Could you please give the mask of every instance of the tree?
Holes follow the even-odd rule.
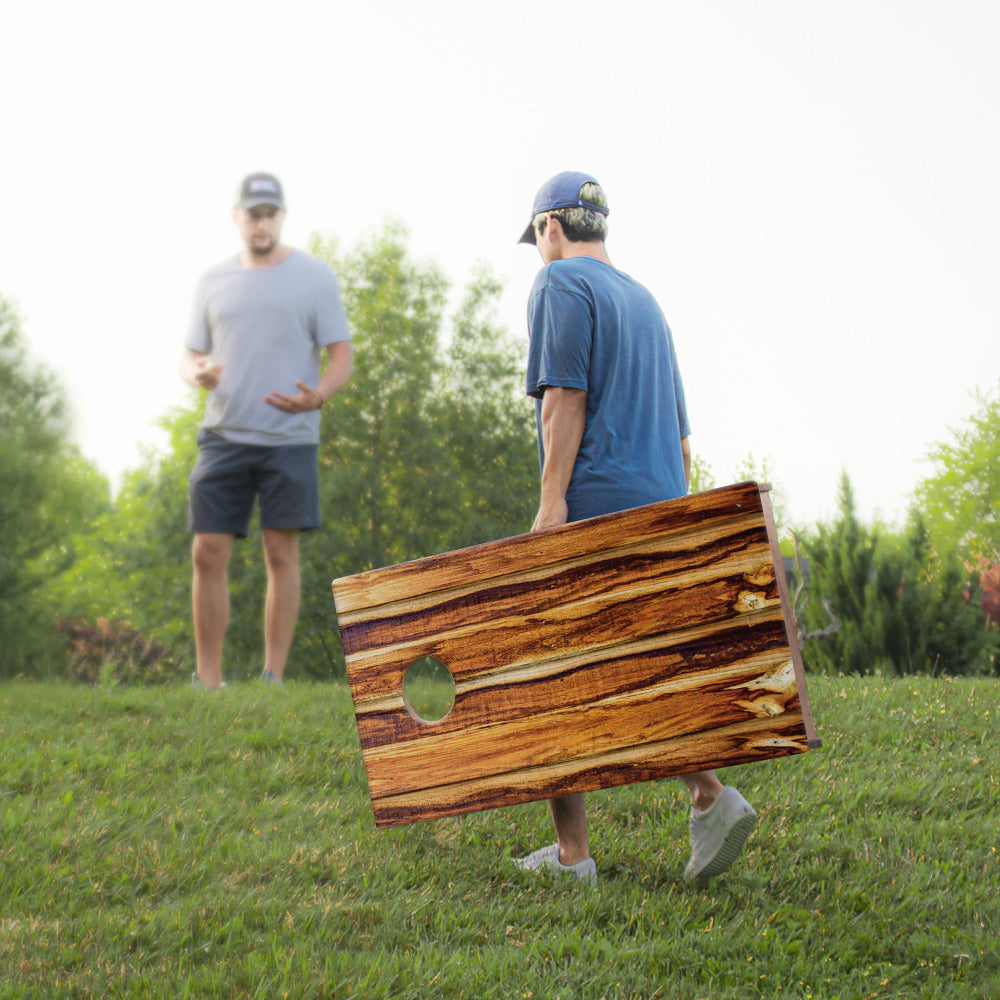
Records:
[[[736,471],[733,482],[756,481],[762,485],[766,484],[770,487],[769,496],[775,524],[776,533],[780,536],[785,527],[786,519],[786,504],[784,488],[776,478],[770,465],[769,459],[765,457],[758,466],[757,461],[751,452]]]
[[[728,481],[732,483],[754,481],[770,487],[769,497],[775,522],[775,529],[780,537],[784,528],[786,517],[786,507],[783,489],[774,477],[767,457],[759,465],[751,452],[743,461]],[[693,452],[692,456],[689,493],[696,493],[716,488],[718,484],[712,466],[698,454]]]
[[[933,546],[940,553],[953,551],[968,562],[982,558],[993,562],[1000,561],[1000,379],[990,393],[976,392],[978,408],[952,435],[951,441],[936,443],[926,456],[938,469],[921,483],[915,491],[916,503],[926,521]]]
[[[994,624],[1000,624],[1000,384],[999,380],[991,393],[976,392],[979,407],[952,436],[951,442],[937,442],[927,456],[937,467],[936,473],[925,479],[915,490],[915,506],[927,521],[933,554],[941,566],[960,560],[965,573],[965,590],[977,589],[979,606]]]
[[[141,466],[126,473],[114,504],[103,513],[86,536],[78,541],[79,559],[59,578],[60,604],[66,617],[96,622],[103,619],[135,629],[169,647],[175,660],[193,663],[193,641],[190,623],[190,536],[186,529],[187,479],[197,456],[196,435],[204,410],[204,398],[192,392],[189,405],[169,411],[157,423],[168,434],[165,450],[145,449]]]
[[[338,555],[336,568],[351,572],[402,561],[419,555],[428,526],[438,527],[439,514],[433,501],[439,490],[444,448],[428,426],[430,402],[441,374],[439,340],[448,282],[435,265],[413,262],[406,253],[403,227],[392,223],[360,244],[354,252],[339,257],[335,243],[315,244],[312,253],[329,262],[340,275],[346,308],[355,339],[355,372],[345,389],[324,407],[321,462],[325,518]]]
[[[434,407],[439,425],[446,430],[444,449],[451,471],[446,484],[450,516],[446,534],[448,546],[455,548],[522,533],[530,528],[538,501],[539,461],[535,432],[534,404],[525,395],[526,338],[514,339],[497,323],[496,306],[504,288],[484,266],[475,271],[453,324],[453,332],[440,389]]]
[[[718,486],[714,473],[710,464],[697,453],[692,453],[689,492],[696,493],[707,491]]]
[[[21,331],[19,317],[13,305],[0,296],[0,482],[0,504],[0,675],[62,669],[64,643],[55,626],[58,609],[51,588],[52,581],[72,563],[77,555],[72,536],[84,533],[87,525],[109,504],[109,486],[93,465],[85,461],[70,441],[63,391],[51,373],[29,362]]]

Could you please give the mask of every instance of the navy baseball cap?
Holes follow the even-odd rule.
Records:
[[[610,214],[607,205],[601,205],[581,199],[580,192],[585,183],[599,184],[595,178],[588,174],[574,171],[566,171],[552,177],[541,187],[536,195],[529,224],[519,239],[519,243],[537,244],[532,220],[539,214],[557,209],[582,206],[606,215]]]
[[[283,211],[285,207],[282,188],[280,183],[274,175],[267,173],[260,172],[251,174],[244,178],[241,184],[239,194],[239,207],[248,210],[261,205],[271,205]]]

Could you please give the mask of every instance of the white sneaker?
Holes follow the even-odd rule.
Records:
[[[690,827],[691,857],[685,871],[685,879],[701,886],[707,885],[709,881],[727,871],[739,856],[756,823],[757,813],[734,787],[727,786],[708,810],[690,809]]]
[[[514,859],[514,864],[522,869],[531,871],[550,870],[559,874],[572,875],[578,879],[592,883],[597,881],[596,865],[592,858],[587,858],[573,865],[565,866],[559,860],[559,851],[558,842],[535,851],[524,858]]]

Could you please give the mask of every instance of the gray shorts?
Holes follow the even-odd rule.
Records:
[[[189,479],[188,530],[198,533],[222,533],[246,539],[253,511],[255,499],[259,498],[261,528],[277,530],[310,530],[320,527],[317,455],[318,445],[257,446],[233,442],[203,428],[198,435],[199,457]]]

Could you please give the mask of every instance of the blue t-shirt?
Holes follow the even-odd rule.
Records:
[[[546,386],[581,389],[587,392],[585,429],[567,493],[570,521],[682,496],[687,492],[680,440],[690,434],[683,389],[670,330],[655,299],[643,285],[605,263],[589,256],[551,262],[537,276],[529,299],[528,320],[530,339],[526,389],[535,398],[541,466],[545,461],[541,430],[541,400]]]

